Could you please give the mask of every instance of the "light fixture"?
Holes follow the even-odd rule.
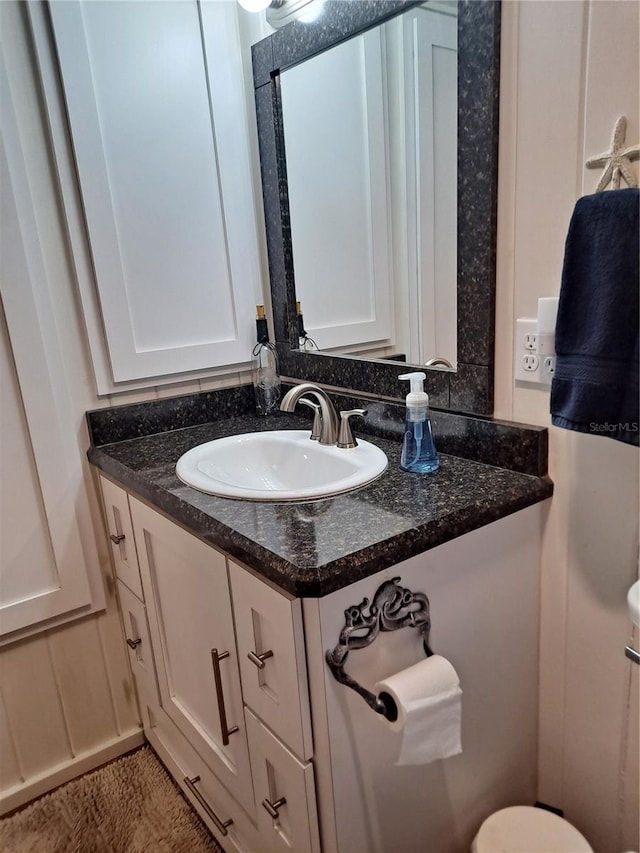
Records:
[[[266,19],[271,26],[278,29],[297,19],[309,24],[318,18],[324,5],[324,0],[238,0],[239,4],[246,10],[250,12],[259,12],[266,9]]]

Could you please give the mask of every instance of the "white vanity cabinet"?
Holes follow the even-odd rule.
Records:
[[[324,853],[467,853],[482,820],[501,807],[518,804],[533,805],[536,800],[538,692],[539,574],[542,508],[540,503],[501,519],[320,598],[303,600],[315,751],[314,761]],[[400,577],[400,587],[429,596],[431,621],[430,644],[433,652],[449,659],[458,674],[462,691],[461,754],[424,765],[396,766],[402,737],[353,690],[335,681],[323,655],[337,645],[347,609],[360,605],[366,597],[370,604],[382,583]],[[371,692],[377,683],[425,658],[421,634],[413,627],[379,634],[367,648],[349,651],[344,671]]]
[[[111,544],[126,641],[139,698],[145,734],[191,802],[227,851],[288,851],[320,853],[312,752],[312,744],[301,601],[276,590],[101,475],[100,485]]]
[[[226,851],[254,853],[466,853],[485,816],[508,804],[531,804],[536,800],[539,573],[542,509],[536,504],[319,598],[294,598],[201,540],[101,476],[105,506],[120,506],[120,522],[130,506],[134,550],[139,562],[143,598],[138,598],[122,580],[118,581],[124,624],[148,739]],[[426,765],[396,766],[401,736],[355,692],[334,679],[324,656],[337,645],[347,610],[370,605],[382,584],[397,577],[403,588],[429,596],[432,625],[430,640],[433,651],[451,660],[462,686],[462,754]],[[366,648],[350,650],[343,669],[364,688],[373,691],[377,682],[424,658],[421,631],[406,627],[382,632]],[[122,572],[119,551],[113,551],[116,573]],[[152,656],[144,631],[148,620]]]
[[[149,611],[151,635],[157,666],[161,706],[218,778],[248,812],[253,811],[253,797],[228,580],[225,557],[136,499],[130,498],[131,514],[141,568],[145,598]]]

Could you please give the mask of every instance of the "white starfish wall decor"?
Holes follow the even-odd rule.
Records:
[[[619,189],[621,175],[629,187],[637,187],[638,183],[630,162],[640,156],[640,144],[624,148],[627,121],[625,116],[621,116],[617,119],[612,136],[609,151],[603,153],[590,158],[586,162],[586,168],[596,168],[604,166],[605,168],[596,188],[596,192],[603,191],[611,181],[612,189]]]

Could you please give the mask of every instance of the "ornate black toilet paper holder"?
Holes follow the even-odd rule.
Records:
[[[405,627],[420,628],[426,657],[434,655],[429,643],[431,625],[429,600],[424,593],[411,591],[399,585],[400,578],[396,577],[381,584],[375,593],[368,611],[369,599],[365,597],[360,604],[351,606],[345,610],[345,624],[340,633],[338,643],[335,648],[326,652],[325,658],[335,679],[360,694],[371,708],[391,721],[397,720],[397,709],[393,700],[387,693],[378,696],[365,688],[344,671],[344,667],[350,651],[367,647],[383,632],[393,631]]]

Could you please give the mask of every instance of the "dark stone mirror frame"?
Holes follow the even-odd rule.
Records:
[[[495,255],[497,198],[500,0],[458,0],[458,275],[457,332],[458,362],[456,372],[424,368],[432,406],[444,410],[490,415],[493,409],[494,338],[495,334]],[[285,376],[394,399],[404,400],[404,383],[398,382],[399,363],[299,351],[298,346],[294,276],[280,84],[280,72],[418,4],[421,0],[327,0],[321,17],[314,23],[293,22],[252,47],[253,69],[274,328],[281,373]]]

